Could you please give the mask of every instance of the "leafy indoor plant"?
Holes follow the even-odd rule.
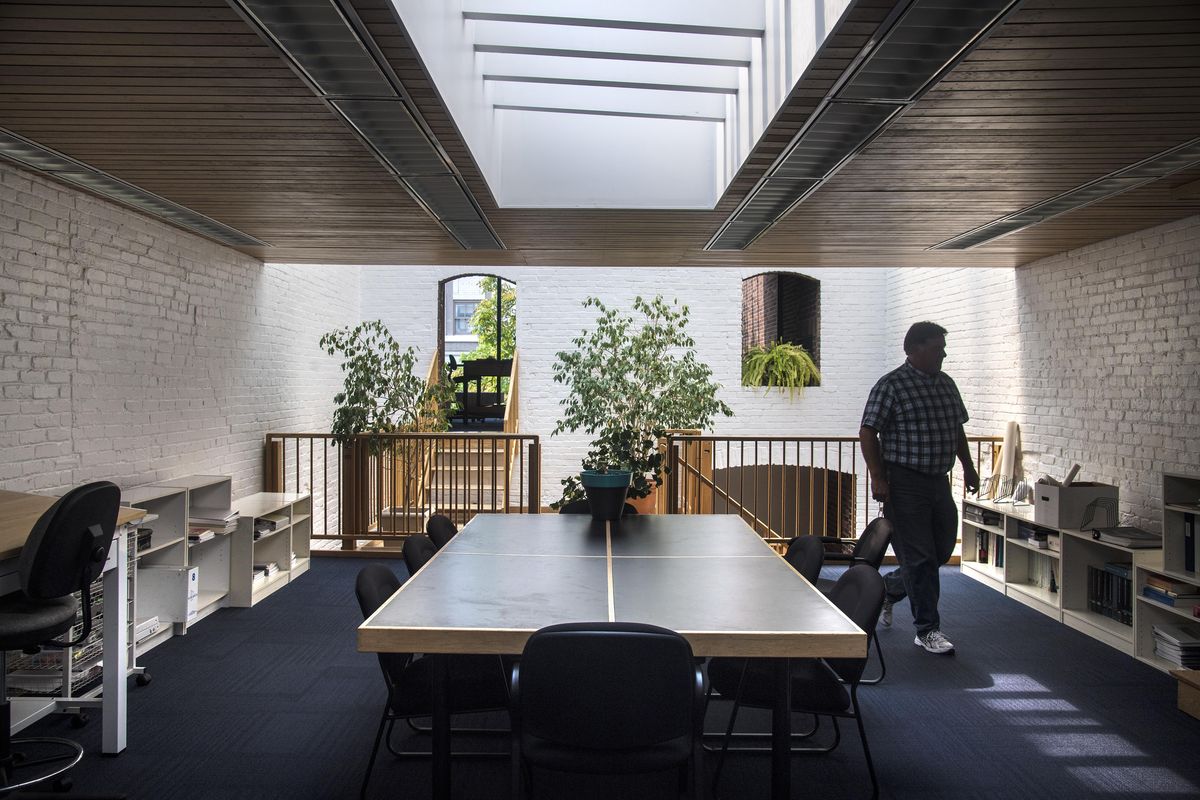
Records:
[[[344,378],[343,390],[334,396],[335,407],[331,431],[343,443],[359,433],[373,433],[446,430],[448,426],[445,413],[453,393],[445,379],[429,386],[413,372],[417,357],[411,346],[403,350],[380,320],[373,320],[327,332],[318,343],[329,355],[341,355]]]
[[[574,350],[558,352],[553,367],[554,380],[567,386],[568,394],[561,402],[563,415],[552,433],[583,431],[594,436],[582,467],[597,470],[622,469],[631,471],[630,498],[646,497],[661,483],[664,465],[658,442],[669,428],[707,428],[717,414],[732,415],[730,408],[716,396],[720,386],[712,380],[712,370],[697,358],[694,339],[688,333],[689,308],[668,303],[660,296],[648,301],[638,296],[633,302],[633,314],[606,307],[598,298],[589,297],[582,306],[599,311],[595,326],[572,340]],[[563,498],[555,506],[583,497],[578,475],[565,478]]]
[[[742,385],[747,386],[787,389],[790,398],[801,392],[804,387],[818,384],[820,380],[820,373],[811,355],[802,345],[782,341],[777,341],[768,347],[753,346],[742,357]]]

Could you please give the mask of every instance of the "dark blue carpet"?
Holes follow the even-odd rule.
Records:
[[[1173,679],[947,569],[943,571],[943,628],[959,648],[956,657],[937,657],[914,647],[908,609],[897,608],[895,628],[880,630],[889,673],[883,685],[861,689],[868,732],[885,798],[991,798],[1200,797],[1200,723],[1176,711]],[[148,687],[130,687],[128,751],[114,759],[99,756],[100,720],[73,732],[62,716],[35,724],[29,733],[80,738],[89,753],[74,773],[77,791],[114,791],[149,800],[228,798],[355,798],[385,694],[375,657],[355,651],[355,627],[361,621],[353,591],[354,576],[364,560],[316,559],[310,573],[252,609],[224,609],[142,659],[154,678]],[[792,765],[795,797],[862,798],[870,794],[860,745],[852,722],[838,751],[827,757],[797,757]],[[546,797],[671,797],[672,777],[643,781],[545,779],[540,783]],[[428,760],[396,761],[384,753],[375,769],[371,797],[423,798],[430,795]],[[505,760],[474,760],[454,764],[456,798],[507,798],[509,773]],[[768,797],[769,763],[765,757],[742,755],[727,761],[719,793],[724,798]],[[747,711],[743,720],[767,728],[762,712]],[[719,728],[726,703],[715,704],[710,727]],[[503,742],[478,742],[479,746],[504,749]]]

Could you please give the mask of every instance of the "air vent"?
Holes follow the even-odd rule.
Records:
[[[55,179],[81,187],[91,192],[231,246],[240,247],[271,247],[267,243],[214,220],[204,215],[102,172],[56,151],[38,144],[6,129],[0,128],[0,155]]]
[[[228,0],[231,5],[293,66],[327,105],[395,175],[410,194],[460,244],[469,249],[505,249],[437,141],[407,99],[401,85],[355,13],[345,0]]]
[[[705,249],[742,250],[831,177],[967,55],[1019,4],[1019,0],[915,0],[897,7],[880,27],[880,33],[860,51],[854,66],[846,72],[770,169],[706,245]],[[789,194],[780,192],[780,178],[799,179]],[[760,201],[757,196],[765,191],[770,196]]]
[[[979,246],[1069,212],[1117,195],[1178,171],[1200,165],[1200,137],[1065,192],[935,245],[928,249],[965,250]]]

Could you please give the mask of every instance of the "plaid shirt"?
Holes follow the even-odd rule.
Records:
[[[863,414],[861,426],[870,427],[879,433],[883,460],[927,474],[946,474],[952,469],[957,451],[962,426],[969,418],[954,381],[945,372],[930,376],[906,363],[882,377],[871,390]]]

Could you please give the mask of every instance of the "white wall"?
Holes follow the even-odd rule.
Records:
[[[885,361],[885,270],[799,270],[822,282],[822,386],[809,388],[797,399],[740,386],[741,281],[760,270],[716,269],[567,268],[563,269],[490,267],[483,270],[516,282],[517,299],[517,343],[521,360],[522,431],[542,436],[543,498],[547,503],[558,498],[561,479],[578,470],[589,440],[583,435],[549,436],[560,415],[559,402],[566,394],[563,386],[552,381],[554,354],[571,346],[569,341],[596,318],[593,310],[585,313],[579,304],[590,295],[598,296],[608,305],[628,309],[634,296],[650,297],[659,294],[689,306],[699,357],[713,369],[716,380],[723,386],[720,397],[734,409],[735,417],[717,419],[715,434],[856,436],[863,400]],[[436,344],[437,282],[462,273],[462,268],[363,267],[362,312],[365,319],[382,318],[399,341],[421,348],[421,375]]]
[[[1122,512],[1131,524],[1160,530],[1161,475],[1164,471],[1200,474],[1200,217],[1193,217],[1040,260],[1015,270],[896,270],[891,272],[888,339],[899,342],[910,322],[929,318],[949,328],[946,371],[957,380],[973,418],[968,433],[1000,435],[1009,418],[1021,423],[1025,474],[1034,477],[1047,473],[1061,478],[1074,462],[1082,465],[1081,479],[1107,482],[1120,486]]]
[[[328,430],[332,412],[331,398],[341,383],[337,362],[316,348],[323,331],[358,320],[358,268],[268,266],[228,248],[37,175],[0,163],[0,394],[0,486],[8,490],[61,491],[88,480],[109,479],[123,487],[193,473],[233,474],[235,496],[261,490],[263,434],[273,430]]]

